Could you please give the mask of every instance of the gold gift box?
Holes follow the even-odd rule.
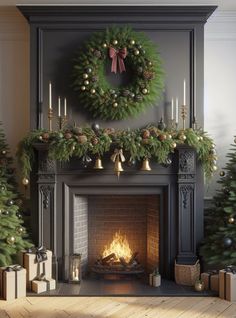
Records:
[[[218,292],[219,290],[219,274],[213,274],[205,272],[207,273],[201,273],[201,279],[204,283],[205,289],[207,290],[211,289],[210,290]]]
[[[33,291],[38,294],[44,292],[51,290],[55,290],[56,288],[56,281],[54,279],[50,278],[51,279],[41,280],[43,281],[33,280],[31,283],[31,287],[32,291]]]
[[[225,299],[232,302],[232,301],[236,301],[236,273],[228,272],[225,270],[220,270],[219,273],[219,297],[223,299]]]

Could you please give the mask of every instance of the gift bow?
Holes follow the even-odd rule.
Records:
[[[115,149],[115,150],[112,156],[111,155],[111,159],[114,163],[115,161],[120,159],[122,161],[120,162],[125,162],[125,158],[123,154],[123,150],[121,149]]]
[[[16,272],[21,270],[24,268],[20,265],[13,265],[15,266],[10,266],[6,267],[4,271],[9,272],[15,271]]]
[[[236,266],[229,265],[231,266],[226,266],[225,271],[228,273],[236,274]]]
[[[31,254],[35,254],[36,255],[35,259],[35,263],[40,263],[47,260],[47,250],[44,246],[41,246],[37,247],[32,247],[27,249],[26,252],[27,253]]]
[[[126,71],[124,61],[125,57],[126,59],[127,53],[127,49],[125,48],[120,49],[116,50],[115,48],[111,47],[109,49],[109,56],[112,60],[111,72],[117,73],[117,61],[118,59],[118,64],[119,72],[121,73]]]

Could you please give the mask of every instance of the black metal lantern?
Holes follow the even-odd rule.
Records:
[[[82,276],[81,273],[81,254],[71,254],[69,260],[69,282],[72,283],[80,283],[81,281]]]

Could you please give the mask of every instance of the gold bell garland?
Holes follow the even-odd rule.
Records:
[[[119,178],[121,172],[124,171],[122,166],[122,162],[125,162],[125,158],[123,154],[123,150],[121,149],[115,149],[115,150],[112,156],[111,157],[112,162],[114,162],[115,163],[114,170],[118,178]]]

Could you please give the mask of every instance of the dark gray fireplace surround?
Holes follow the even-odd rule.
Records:
[[[59,95],[67,96],[74,120],[79,124],[90,124],[93,120],[77,103],[75,94],[70,86],[71,63],[75,49],[95,30],[102,30],[113,24],[119,25],[130,24],[135,30],[147,32],[159,45],[167,74],[165,95],[159,107],[152,108],[138,118],[115,122],[106,122],[98,121],[102,127],[127,128],[142,127],[151,122],[159,120],[161,115],[168,117],[167,109],[170,105],[170,96],[178,96],[183,78],[187,79],[188,124],[192,128],[194,117],[197,117],[199,125],[203,126],[203,64],[204,24],[216,7],[211,6],[99,6],[20,6],[19,9],[27,19],[30,25],[31,72],[30,95],[31,110],[30,115],[32,129],[47,127],[48,97],[48,82],[52,79],[54,99]],[[160,195],[160,213],[159,217],[160,239],[159,249],[160,271],[164,278],[174,279],[174,263],[193,264],[197,258],[197,247],[203,237],[203,179],[202,168],[198,164],[194,150],[186,145],[178,146],[172,157],[173,164],[167,169],[151,161],[152,171],[144,172],[139,170],[140,164],[132,168],[126,167],[119,180],[114,175],[113,166],[108,157],[104,159],[104,170],[82,169],[77,158],[73,158],[67,163],[54,162],[48,158],[47,144],[40,143],[35,145],[36,160],[31,177],[31,199],[34,240],[36,244],[43,244],[53,251],[53,261],[55,277],[65,281],[68,277],[68,257],[73,251],[73,204],[75,196],[100,195]]]

